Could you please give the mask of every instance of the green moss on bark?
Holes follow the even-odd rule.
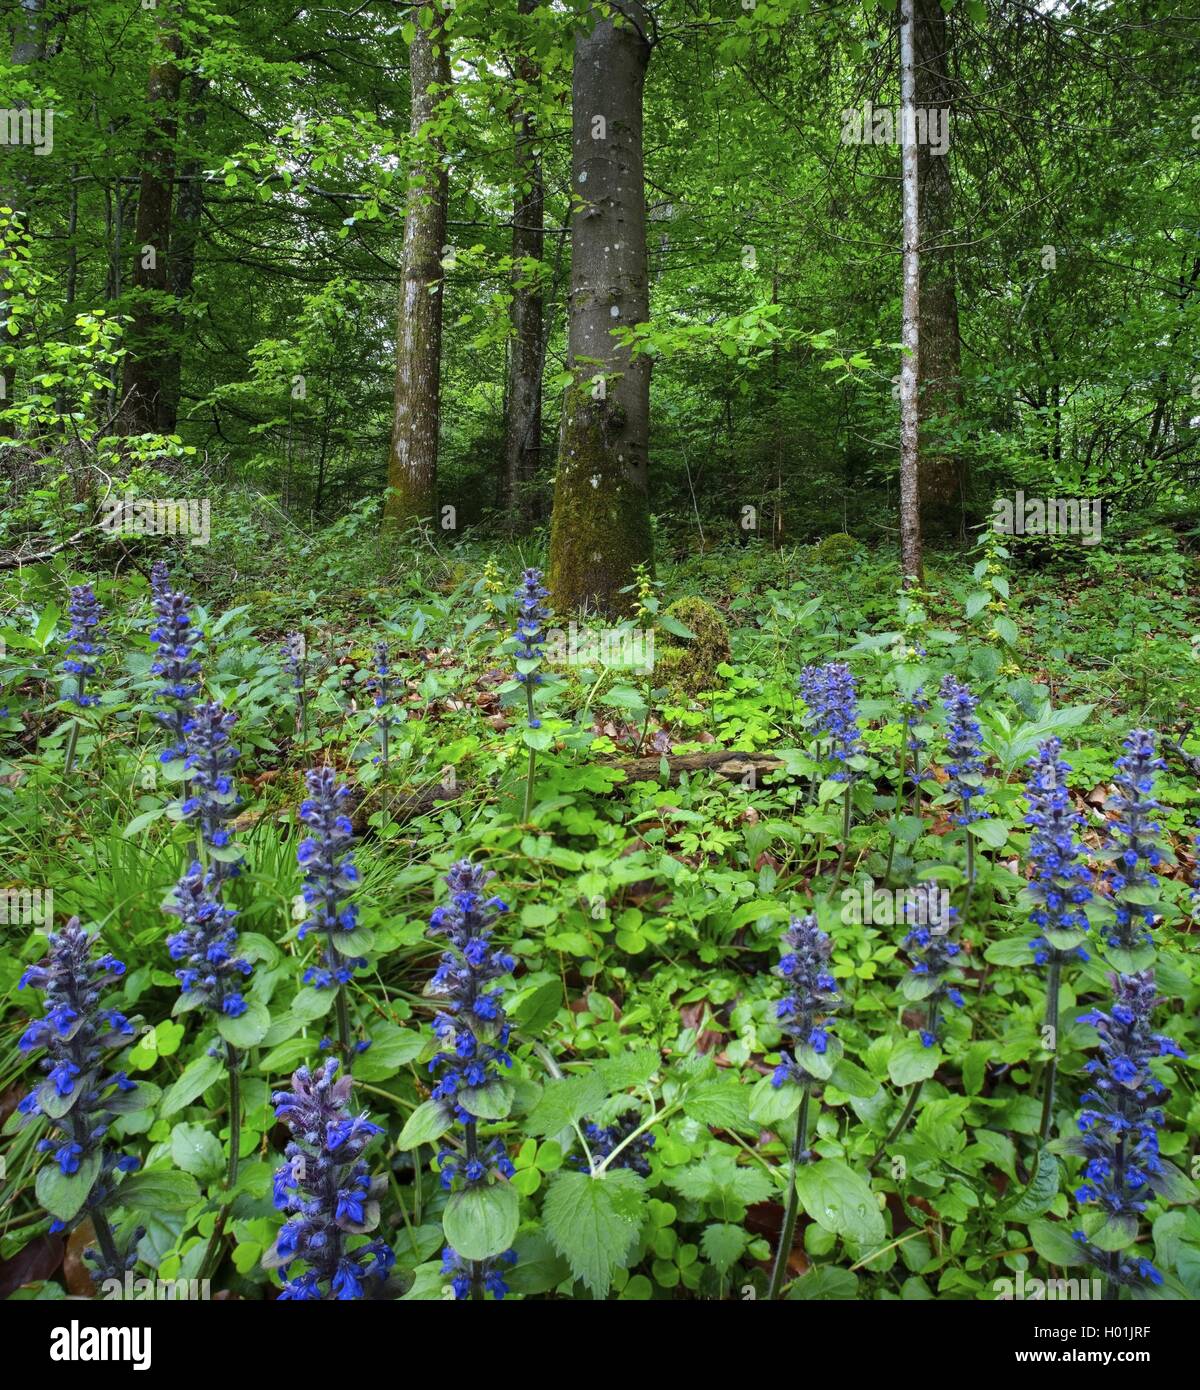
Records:
[[[587,388],[573,387],[567,391],[555,488],[549,561],[549,585],[556,612],[586,611],[614,617],[631,614],[634,596],[619,592],[631,584],[637,563],[652,563],[652,539],[646,493],[630,467],[623,444],[624,414],[612,400],[593,401]]]

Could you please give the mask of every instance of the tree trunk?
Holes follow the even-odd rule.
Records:
[[[175,304],[172,314],[173,339],[169,355],[164,365],[164,387],[162,395],[162,419],[164,432],[175,432],[180,405],[186,322],[182,307],[191,296],[195,277],[196,253],[204,207],[203,161],[199,156],[198,147],[207,119],[206,102],[210,78],[193,75],[188,84],[186,123],[191,151],[181,168],[171,237],[170,266]]]
[[[918,386],[920,294],[918,148],[916,138],[914,48],[914,0],[900,0],[900,55],[903,239],[902,355],[900,377],[901,449],[900,490],[901,571],[905,588],[922,581],[919,469],[919,429]]]
[[[414,165],[406,209],[403,252],[403,280],[398,314],[393,426],[388,467],[388,490],[384,511],[385,525],[394,529],[432,519],[437,499],[437,463],[440,414],[440,370],[444,275],[442,262],[446,228],[448,184],[442,141],[426,129],[450,87],[450,71],[440,5],[426,0],[414,12],[417,28],[410,46],[411,135],[421,142],[422,153]]]
[[[645,322],[649,315],[642,135],[642,91],[651,51],[646,10],[635,0],[615,0],[612,19],[601,19],[575,39],[573,74],[572,188],[578,202],[572,218],[572,256],[568,338],[568,367],[576,376],[564,399],[552,522],[549,575],[554,604],[560,612],[586,608],[613,616],[630,610],[629,596],[618,592],[631,583],[636,563],[653,559],[647,484],[650,359],[644,355],[634,360],[616,345],[611,330]]]
[[[920,352],[918,364],[922,430],[920,472],[921,517],[925,533],[955,534],[962,531],[965,482],[963,458],[942,437],[962,407],[961,368],[954,243],[953,186],[947,145],[934,146],[929,139],[918,146],[921,275],[920,280]],[[938,0],[915,0],[914,44],[916,104],[928,114],[938,110],[947,142],[953,93],[948,70],[949,35],[947,17]]]
[[[181,48],[177,14],[173,6],[165,9],[156,38],[160,51],[149,70],[147,97],[150,124],[143,159],[135,232],[132,283],[135,299],[131,324],[125,338],[123,422],[126,433],[167,432],[166,364],[170,356],[172,317],[164,301],[171,290],[170,265],[170,238],[178,110],[181,74],[177,61]]]
[[[521,85],[513,116],[516,183],[512,245],[512,302],[510,308],[512,339],[508,373],[502,505],[512,520],[527,526],[533,519],[532,483],[540,463],[543,347],[543,301],[539,276],[526,263],[542,260],[544,245],[544,183],[535,120],[532,110],[532,91],[540,76],[538,65],[523,53],[516,61],[516,76]],[[518,15],[534,13],[540,0],[518,0]]]

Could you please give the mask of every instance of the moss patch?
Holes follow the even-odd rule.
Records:
[[[689,596],[676,601],[665,612],[695,634],[694,640],[685,639],[660,629],[656,639],[661,647],[656,654],[655,679],[670,690],[691,697],[717,687],[722,679],[717,674],[718,665],[731,661],[731,650],[727,625],[720,611],[701,598]]]

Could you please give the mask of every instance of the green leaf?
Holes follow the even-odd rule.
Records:
[[[545,1031],[563,1005],[563,986],[559,980],[549,980],[538,986],[528,994],[510,1011],[510,1015],[524,1036],[535,1038]]]
[[[729,1129],[750,1129],[748,1114],[749,1090],[735,1080],[711,1079],[690,1085],[683,1095],[683,1111],[689,1118],[713,1127]]]
[[[245,1049],[255,1046],[265,1037],[270,1026],[270,1015],[265,1005],[257,1001],[249,1001],[245,1012],[236,1018],[223,1015],[218,1018],[217,1027],[222,1038],[232,1046],[239,1049]]]
[[[1038,1255],[1050,1264],[1058,1266],[1071,1266],[1086,1263],[1086,1258],[1078,1242],[1073,1239],[1069,1227],[1057,1222],[1035,1219],[1028,1224],[1031,1242]]]
[[[414,1029],[403,1029],[391,1023],[386,1023],[373,1032],[371,1048],[354,1059],[354,1078],[367,1082],[387,1080],[395,1076],[399,1070],[420,1056],[426,1046],[426,1036]]]
[[[161,1113],[166,1118],[187,1106],[224,1075],[225,1067],[220,1059],[206,1055],[192,1061],[166,1092]]]
[[[701,1238],[701,1246],[706,1259],[723,1275],[742,1257],[749,1239],[749,1234],[742,1226],[720,1223],[706,1225]]]
[[[888,1074],[894,1086],[902,1087],[932,1078],[942,1060],[941,1049],[936,1046],[926,1048],[918,1038],[907,1037],[892,1051],[888,1061]]]
[[[398,1148],[405,1150],[414,1148],[423,1143],[430,1143],[447,1131],[454,1123],[454,1111],[440,1100],[430,1099],[421,1104],[408,1118],[397,1141]]]
[[[513,1291],[527,1296],[545,1293],[569,1279],[570,1269],[565,1259],[554,1250],[549,1241],[541,1232],[527,1231],[518,1236],[514,1244],[518,1261],[505,1272],[505,1281]]]
[[[799,1107],[802,1097],[802,1088],[796,1083],[787,1083],[777,1088],[773,1086],[771,1077],[762,1077],[755,1085],[752,1095],[749,1114],[751,1120],[765,1128],[774,1129],[793,1114]]]
[[[871,1246],[883,1241],[885,1233],[883,1218],[873,1192],[865,1180],[840,1160],[822,1159],[814,1163],[802,1165],[798,1171],[796,1186],[800,1202],[810,1217],[825,1229],[866,1246]]]
[[[463,1089],[457,1093],[457,1100],[468,1113],[480,1119],[497,1120],[505,1118],[511,1110],[515,1091],[511,1083],[498,1079],[493,1079],[483,1086]]]
[[[149,811],[144,812],[134,817],[125,828],[122,834],[123,838],[128,839],[137,835],[155,821],[163,816],[165,812],[166,807],[157,807]]]
[[[219,1175],[223,1168],[223,1151],[221,1143],[212,1131],[199,1123],[180,1123],[173,1128],[171,1138],[172,1158],[178,1168],[204,1182]]]
[[[137,1211],[178,1212],[186,1211],[200,1200],[200,1191],[194,1179],[185,1173],[166,1169],[156,1169],[132,1174],[122,1182],[115,1195],[115,1205]]]
[[[71,1220],[82,1207],[99,1175],[102,1157],[98,1151],[81,1160],[78,1170],[72,1175],[63,1175],[57,1162],[52,1159],[37,1171],[35,1190],[39,1204],[54,1216],[65,1222]]]
[[[974,822],[968,827],[970,833],[976,838],[992,849],[1001,849],[1006,844],[1011,828],[1006,821],[996,819],[987,819]]]
[[[835,1065],[830,1081],[831,1085],[848,1095],[860,1098],[870,1098],[879,1090],[879,1083],[864,1069],[842,1058]]]
[[[557,1251],[566,1258],[574,1276],[582,1281],[598,1299],[607,1294],[615,1270],[623,1266],[637,1243],[645,1197],[643,1181],[629,1169],[613,1169],[597,1179],[584,1172],[561,1170],[552,1180],[542,1209],[546,1234]]]
[[[608,1085],[602,1075],[594,1071],[548,1082],[523,1127],[527,1134],[553,1136],[601,1104],[609,1093]]]
[[[1042,1215],[1049,1209],[1058,1193],[1060,1173],[1058,1160],[1047,1148],[1039,1149],[1032,1175],[1026,1187],[1019,1195],[1002,1205],[1001,1210],[1006,1219],[1025,1220]]]
[[[517,1192],[504,1181],[489,1185],[478,1184],[452,1194],[443,1213],[443,1227],[447,1242],[464,1260],[483,1260],[503,1254],[511,1246],[519,1225],[519,1200]]]

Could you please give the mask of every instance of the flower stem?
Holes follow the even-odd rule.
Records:
[[[1061,966],[1061,962],[1056,951],[1049,964],[1047,980],[1047,995],[1044,1019],[1044,1029],[1049,1030],[1051,1055],[1043,1077],[1043,1101],[1039,1134],[1042,1145],[1048,1142],[1052,1126],[1057,1066],[1057,1043]]]
[[[848,853],[852,816],[852,803],[853,781],[847,783],[843,804],[842,844],[832,886],[834,890],[840,880]]]
[[[910,1089],[905,1107],[894,1125],[867,1164],[868,1173],[872,1172],[891,1144],[904,1132],[916,1109],[924,1084],[923,1080],[915,1083]],[[935,1001],[930,1006],[928,1014],[927,1031],[932,1034],[936,1032],[938,1009]]]
[[[345,984],[339,984],[335,1001],[339,1047],[343,1056],[343,1064],[349,1071],[349,1061],[351,1052],[350,1027]]]
[[[232,1190],[237,1182],[240,1157],[240,1136],[241,1114],[239,1058],[233,1045],[226,1042],[226,1060],[229,1084],[229,1118],[230,1132],[227,1189]]]
[[[530,821],[532,812],[537,750],[530,746],[528,760],[522,820],[526,823]],[[531,726],[535,716],[533,685],[530,682],[526,682],[527,712],[528,720]]]
[[[803,1088],[803,1094],[790,1155],[790,1173],[789,1192],[784,1217],[767,1295],[769,1302],[777,1299],[783,1285],[793,1241],[798,1215],[798,1197],[797,1178],[799,1166],[803,1160],[811,1093],[807,1081]]]

